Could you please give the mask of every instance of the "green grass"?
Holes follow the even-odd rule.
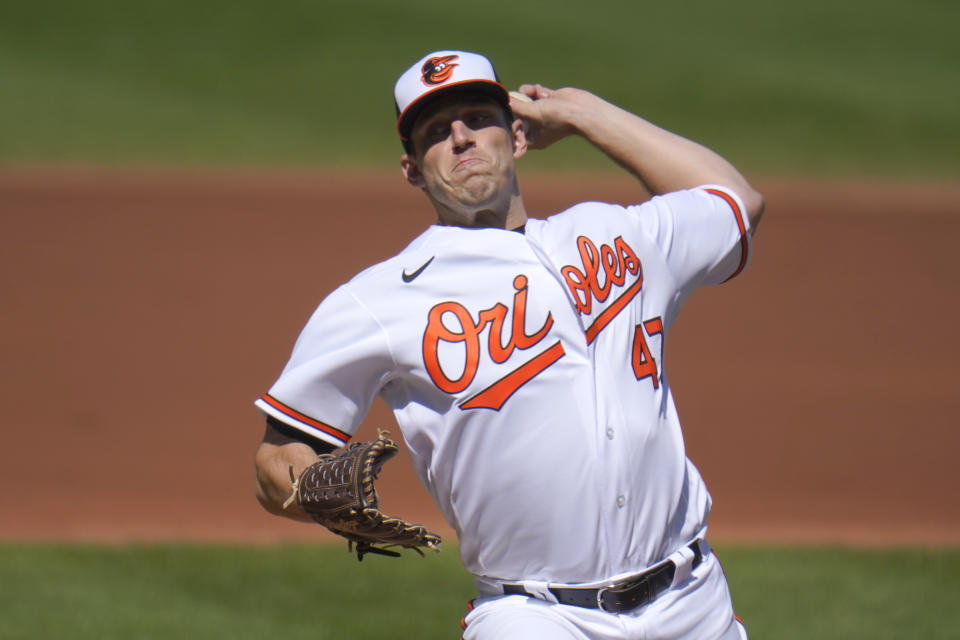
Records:
[[[911,638],[941,640],[960,639],[960,550],[862,550],[831,548],[721,548],[718,552],[727,573],[736,611],[746,624],[752,640],[772,639],[783,640],[805,639],[888,640]]]
[[[458,564],[455,548],[422,559],[412,556],[397,560],[370,556],[360,564],[341,546],[224,547],[185,545],[130,547],[18,545],[0,544],[0,639],[91,638],[264,638],[305,639],[456,638],[467,599],[473,596],[472,581]],[[831,548],[719,547],[739,615],[745,620],[753,640],[806,638],[857,640],[960,638],[960,550],[858,550]]]
[[[649,3],[632,0],[603,0],[565,5],[537,0],[492,0],[481,5],[432,0],[340,2],[309,0],[86,0],[35,0],[0,4],[0,163],[59,162],[315,165],[332,166],[395,165],[400,149],[394,136],[391,89],[396,76],[415,58],[432,49],[455,46],[490,53],[508,86],[529,80],[586,87],[667,127],[716,147],[744,168],[769,172],[835,173],[955,176],[960,168],[960,47],[953,33],[960,20],[960,4],[949,0],[875,0],[867,2],[748,0],[720,3],[703,0]],[[532,168],[611,167],[610,162],[573,141],[526,162]]]
[[[401,638],[456,638],[460,632],[459,621],[471,596],[472,581],[459,566],[455,553],[393,561],[367,557],[361,565],[343,546],[329,547],[252,548],[191,546],[111,547],[86,547],[0,546],[0,639],[87,638],[214,638],[355,639],[392,637]]]

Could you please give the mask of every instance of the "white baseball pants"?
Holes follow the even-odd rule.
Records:
[[[464,627],[463,640],[747,640],[746,631],[734,614],[726,580],[719,562],[711,551],[704,558],[702,563],[684,580],[663,593],[650,603],[624,614],[609,613],[599,610],[553,603],[521,595],[495,595],[478,598],[463,622]]]

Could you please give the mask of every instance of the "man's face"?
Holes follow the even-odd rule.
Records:
[[[425,189],[433,201],[452,213],[467,215],[481,211],[497,210],[508,205],[510,197],[516,191],[515,162],[526,150],[519,125],[508,122],[506,112],[496,101],[481,95],[455,94],[435,101],[418,117],[410,136],[414,152],[404,159],[404,170],[410,182]],[[413,180],[407,166],[408,161],[413,165]]]

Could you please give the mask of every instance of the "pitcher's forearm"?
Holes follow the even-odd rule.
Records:
[[[256,494],[258,500],[265,510],[273,514],[304,522],[312,522],[310,516],[303,511],[295,501],[283,506],[292,493],[291,466],[294,478],[298,478],[304,469],[317,460],[317,454],[308,446],[301,443],[293,442],[282,444],[275,444],[264,442],[259,447],[255,455],[256,477]]]
[[[532,102],[513,100],[511,104],[516,114],[529,122],[531,148],[542,149],[569,135],[579,135],[638,178],[649,192],[656,195],[707,184],[716,184],[730,188],[743,199],[753,230],[763,210],[763,198],[735,167],[723,157],[705,146],[668,131],[587,91],[571,88],[553,90],[537,85],[524,85],[520,90],[533,98]]]

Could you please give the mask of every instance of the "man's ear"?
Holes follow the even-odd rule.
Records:
[[[513,139],[514,152],[513,155],[516,160],[524,155],[528,148],[528,143],[526,135],[526,125],[522,119],[516,117],[511,125],[511,132]]]
[[[425,185],[425,181],[417,163],[416,159],[409,154],[403,154],[401,158],[401,169],[404,176],[408,183],[417,188],[423,188]]]

